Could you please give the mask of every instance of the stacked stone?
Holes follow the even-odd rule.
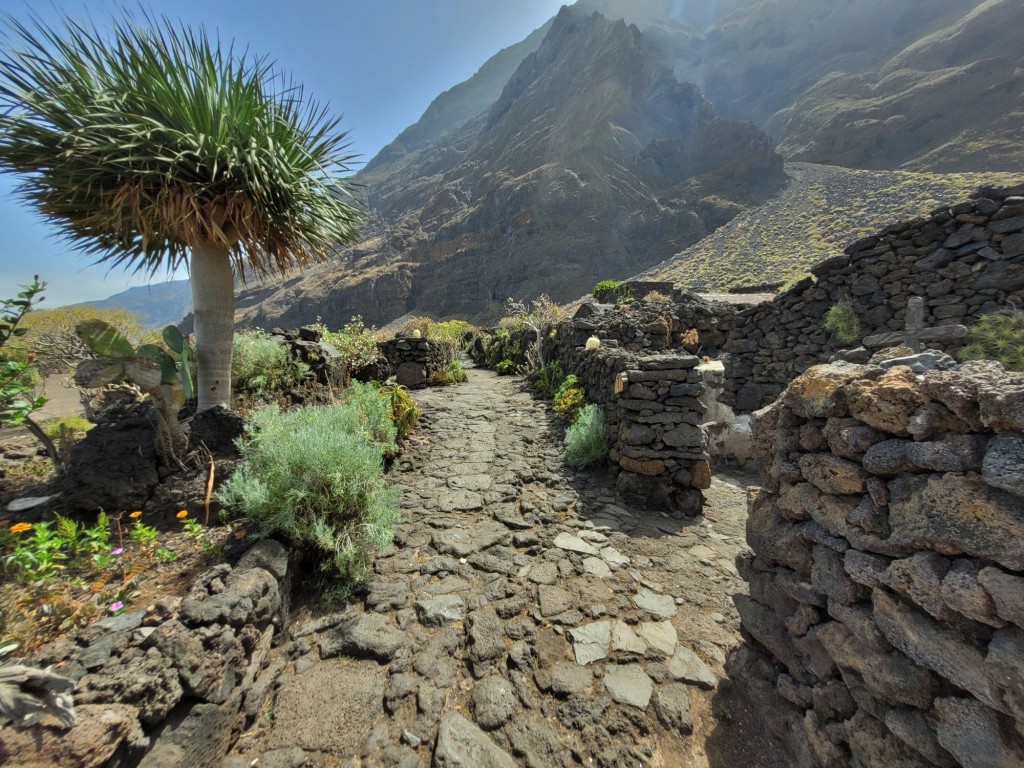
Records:
[[[1024,374],[1006,372],[998,363],[984,361],[918,374],[892,360],[892,366],[837,363],[813,367],[790,385],[776,403],[754,415],[755,446],[765,489],[751,490],[747,537],[754,554],[738,564],[751,592],[735,598],[746,634],[758,642],[733,655],[728,672],[763,699],[759,706],[777,718],[778,733],[788,740],[797,766],[1024,766]]]
[[[613,403],[615,439],[608,457],[618,466],[617,487],[619,496],[629,503],[648,507],[665,508],[686,516],[700,515],[703,504],[702,489],[710,488],[711,474],[706,435],[700,425],[704,420],[704,407],[698,398],[705,391],[701,374],[695,369],[699,362],[698,357],[682,354],[664,354],[638,358],[635,366],[619,374],[618,396]]]
[[[709,487],[711,476],[706,434],[699,425],[705,420],[705,408],[698,398],[705,392],[701,374],[695,370],[700,360],[679,348],[677,334],[670,328],[696,328],[703,339],[721,337],[720,322],[728,310],[695,297],[685,297],[677,304],[634,303],[625,315],[614,307],[589,303],[581,306],[573,320],[558,325],[544,340],[545,359],[559,361],[565,373],[577,376],[589,402],[602,407],[619,495],[627,503],[646,508],[666,509],[685,517],[700,514],[703,503],[702,489]],[[659,323],[657,333],[650,333],[650,326],[635,324],[648,314]],[[591,334],[603,339],[601,347],[589,350],[584,347]],[[649,354],[655,348],[661,354]]]
[[[719,302],[712,302],[693,295],[683,295],[671,302],[655,302],[635,301],[619,306],[589,302],[580,306],[572,320],[558,325],[555,337],[546,343],[559,358],[575,347],[583,346],[590,336],[597,336],[604,345],[635,351],[653,352],[675,349],[685,346],[691,351],[701,350],[701,354],[714,355],[719,353],[731,329],[735,313],[732,306]]]
[[[1024,184],[1009,189],[982,188],[973,200],[934,211],[929,217],[890,226],[845,248],[845,255],[823,261],[811,269],[814,278],[805,279],[770,303],[741,312],[725,346],[726,390],[722,400],[742,412],[751,412],[773,401],[794,377],[846,346],[823,329],[826,312],[846,296],[860,320],[863,336],[903,329],[906,309],[910,296],[926,297],[926,324],[968,324],[980,315],[1005,309],[1009,304],[1024,305]],[[942,350],[952,353],[962,342],[952,342]]]
[[[74,639],[63,638],[45,647],[30,660],[33,666],[52,668],[72,684],[76,723],[69,730],[0,728],[0,755],[14,758],[18,765],[74,765],[219,766],[242,726],[255,722],[283,662],[263,668],[276,636],[287,615],[290,584],[288,553],[280,543],[267,539],[256,544],[233,566],[221,563],[202,574],[184,600],[158,601],[149,608],[99,620],[80,631]]]
[[[401,335],[380,344],[380,352],[387,360],[396,378],[398,384],[410,388],[420,388],[426,385],[431,372],[447,370],[456,356],[456,347],[448,342]]]
[[[340,352],[331,344],[323,340],[323,333],[318,326],[304,326],[298,329],[284,330],[275,328],[269,333],[277,341],[287,347],[291,356],[307,364],[317,381],[328,386],[337,387],[346,384],[349,373]]]

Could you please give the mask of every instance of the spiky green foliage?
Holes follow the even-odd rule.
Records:
[[[505,376],[514,374],[518,367],[514,361],[507,359],[503,359],[495,366],[498,376]]]
[[[237,390],[257,394],[263,394],[282,391],[308,377],[311,372],[309,366],[293,358],[284,344],[280,343],[259,328],[236,334],[233,340],[232,363],[232,383]]]
[[[555,360],[530,373],[530,379],[531,385],[538,394],[546,398],[553,399],[566,378],[560,363]]]
[[[238,269],[247,263],[258,275],[327,258],[338,243],[355,239],[356,213],[344,174],[351,156],[340,123],[267,59],[223,45],[219,39],[168,20],[144,14],[115,22],[110,33],[66,19],[58,28],[6,18],[17,48],[0,52],[0,169],[22,176],[18,194],[58,227],[74,247],[103,261],[150,273],[182,264],[193,245],[206,241],[228,249]]]
[[[352,582],[362,582],[369,574],[372,551],[390,543],[398,516],[398,491],[386,483],[381,462],[386,452],[395,450],[389,404],[369,385],[352,385],[357,391],[345,402],[329,406],[298,409],[283,413],[274,405],[256,412],[248,426],[249,440],[241,445],[243,461],[219,494],[228,509],[244,516],[257,536],[280,535],[316,557],[322,569],[340,574]],[[390,441],[375,439],[383,433]]]
[[[1024,310],[1010,313],[982,315],[971,328],[972,341],[959,352],[960,360],[972,360],[987,359],[999,361],[1009,371],[1024,371]]]
[[[411,432],[421,414],[420,410],[406,388],[396,383],[382,386],[379,391],[380,395],[388,402],[391,408],[391,418],[396,428],[398,437],[405,437]]]
[[[824,324],[825,329],[841,341],[848,344],[856,342],[861,337],[861,330],[858,318],[849,297],[843,295],[836,304],[829,308],[826,314]]]
[[[581,409],[575,422],[567,429],[564,440],[566,461],[571,466],[578,469],[601,461],[608,455],[608,448],[605,436],[605,423],[602,411],[595,404],[588,404]]]

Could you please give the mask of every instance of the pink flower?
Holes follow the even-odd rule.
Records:
[[[110,605],[109,610],[115,613],[123,609],[124,605],[122,601],[116,601]]]
[[[118,548],[114,548],[111,552],[111,555],[116,556],[121,555],[123,552],[123,548],[119,547],[116,547]]]

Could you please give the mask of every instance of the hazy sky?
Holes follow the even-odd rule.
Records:
[[[436,95],[471,76],[493,53],[524,38],[570,0],[291,0],[150,0],[141,6],[194,26],[202,25],[271,58],[306,85],[307,91],[341,115],[354,150],[365,163],[407,126],[416,121]],[[92,266],[90,259],[70,250],[41,218],[13,197],[14,178],[0,175],[0,298],[12,297],[18,285],[29,282],[36,273],[49,282],[45,306],[104,298],[134,284],[124,272],[107,272],[106,266]],[[121,7],[137,8],[136,3],[118,4],[93,0],[36,0],[31,9],[50,23],[64,15],[79,19],[91,18],[102,28]],[[30,6],[22,0],[0,0],[0,11],[27,20]]]

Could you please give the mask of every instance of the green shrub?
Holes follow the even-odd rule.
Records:
[[[458,360],[453,360],[448,367],[449,376],[452,382],[461,383],[468,381],[468,377],[460,361]]]
[[[55,440],[61,436],[62,426],[70,433],[76,433],[83,434],[94,426],[89,420],[82,416],[73,415],[57,419],[46,420],[40,424],[41,428],[48,437]]]
[[[506,358],[497,363],[496,370],[499,376],[505,376],[514,374],[516,372],[517,366],[515,362]]]
[[[467,347],[467,337],[478,329],[467,321],[459,320],[450,320],[442,322],[430,321],[423,335],[429,339],[449,342],[462,351]]]
[[[579,469],[603,460],[607,455],[608,449],[605,437],[605,424],[602,411],[595,405],[589,404],[581,408],[575,422],[567,429],[564,440],[566,460],[570,466]]]
[[[579,411],[585,403],[585,394],[583,389],[579,384],[578,378],[574,375],[568,375],[556,392],[553,399],[553,410],[570,423],[575,422]]]
[[[421,414],[420,410],[405,388],[397,384],[388,384],[380,388],[379,393],[391,407],[391,418],[396,428],[398,437],[405,437],[410,433]]]
[[[445,386],[456,383],[466,382],[468,378],[459,360],[453,360],[447,368],[434,371],[429,374],[427,380],[427,384],[431,386]]]
[[[358,382],[353,382],[338,395],[338,403],[349,407],[357,422],[356,430],[368,440],[383,446],[386,454],[394,453],[396,449],[395,443],[397,428],[392,418],[392,410],[388,401],[381,397],[378,389],[375,385]]]
[[[566,378],[558,361],[553,361],[539,368],[530,375],[530,382],[535,391],[542,396],[550,399],[553,398]]]
[[[1011,313],[990,314],[979,317],[971,329],[972,342],[959,351],[958,357],[963,361],[982,359],[997,360],[1009,371],[1024,371],[1024,311],[1015,311]]]
[[[825,317],[824,328],[844,343],[853,343],[860,339],[861,333],[859,321],[848,296],[844,296],[828,310]]]
[[[621,282],[616,280],[602,280],[595,284],[593,291],[593,295],[596,300],[603,303],[614,299]]]
[[[376,362],[379,355],[376,330],[365,326],[361,316],[355,316],[347,324],[337,331],[329,331],[321,324],[317,325],[323,333],[323,340],[335,347],[339,352],[349,371],[358,371]]]
[[[370,386],[339,404],[281,412],[273,405],[256,412],[247,426],[250,439],[241,445],[242,462],[218,495],[228,509],[244,516],[255,536],[280,535],[290,540],[293,545],[314,555],[322,570],[333,571],[353,583],[364,581],[370,573],[371,552],[390,543],[399,513],[399,492],[385,482],[382,463],[385,452],[394,450],[395,429],[390,419],[388,403]],[[381,411],[388,428],[380,430]],[[378,440],[382,432],[390,437],[390,442]]]
[[[287,347],[258,328],[234,335],[232,355],[232,382],[235,390],[260,394],[276,392],[290,388],[310,375],[310,369],[306,364],[292,358]]]

